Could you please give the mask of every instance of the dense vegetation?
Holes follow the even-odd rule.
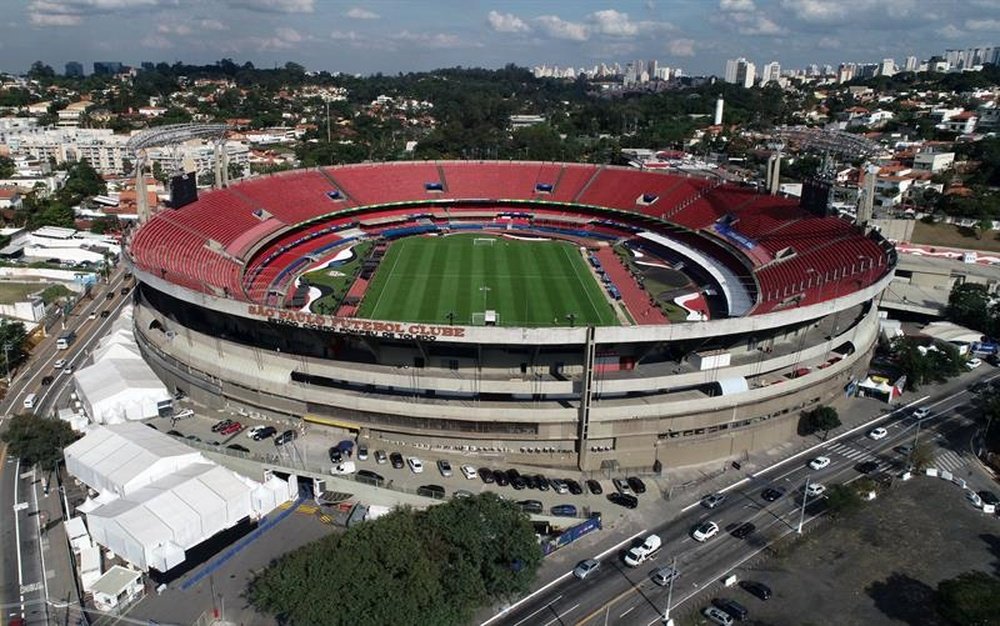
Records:
[[[5,442],[11,455],[20,459],[21,463],[26,466],[38,465],[43,470],[50,471],[55,469],[63,457],[63,449],[78,438],[67,422],[56,419],[48,419],[29,413],[13,416],[7,423],[7,429],[0,438]]]
[[[106,192],[106,183],[100,175],[84,158],[83,160],[66,165],[67,177],[64,185],[53,194],[49,195],[42,189],[36,189],[26,195],[23,201],[23,210],[18,213],[19,223],[30,228],[36,228],[43,225],[74,227],[74,206],[78,205],[86,199]]]
[[[917,391],[922,384],[941,383],[965,371],[965,358],[961,356],[955,346],[940,342],[929,345],[915,337],[906,336],[893,339],[891,346],[893,360],[906,376],[906,390]]]
[[[301,626],[379,626],[383,624],[432,624],[442,626],[467,623],[476,607],[527,591],[543,558],[528,517],[514,505],[489,492],[473,497],[456,499],[420,512],[401,508],[376,520],[353,526],[346,533],[329,535],[275,561],[249,584],[248,597],[256,609],[276,615],[281,622]]]
[[[1000,337],[1000,300],[997,300],[990,294],[987,285],[974,283],[959,283],[952,288],[944,315],[948,320],[960,325],[976,330],[990,337]]]
[[[961,574],[954,578],[945,580],[938,584],[936,597],[938,613],[952,624],[964,626],[990,626],[1000,623],[1000,577],[979,570]]]

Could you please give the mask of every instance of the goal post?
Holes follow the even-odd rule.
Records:
[[[500,315],[497,311],[489,310],[484,312],[472,312],[472,326],[500,326]]]
[[[473,239],[474,246],[493,246],[496,240],[495,238],[483,238],[477,237]]]

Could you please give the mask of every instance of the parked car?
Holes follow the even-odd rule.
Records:
[[[412,473],[418,474],[423,472],[424,468],[422,460],[416,457],[410,457],[406,460]]]
[[[718,625],[719,626],[732,626],[734,622],[733,618],[730,615],[719,608],[714,606],[708,606],[703,609],[702,613],[710,622]]]
[[[768,600],[771,597],[772,593],[771,589],[766,585],[759,582],[747,580],[744,580],[739,582],[740,587],[752,595],[764,601]]]
[[[440,459],[436,463],[438,470],[443,477],[450,477],[453,475],[453,471],[450,462],[444,459]]]
[[[343,455],[341,449],[335,446],[329,448],[328,453],[330,461],[335,464],[340,463],[343,459]]]
[[[218,422],[212,425],[212,432],[215,433],[222,432],[222,429],[228,426],[233,423],[233,420],[226,419]],[[263,426],[254,426],[254,428],[263,428]]]
[[[381,475],[373,471],[365,469],[356,471],[355,479],[359,482],[371,485],[378,487],[384,485],[385,479]]]
[[[633,476],[627,478],[627,482],[629,486],[635,494],[642,494],[646,492],[646,487],[643,481],[637,477]]]
[[[493,476],[496,484],[501,487],[507,487],[510,483],[508,476],[506,472],[498,469],[499,470],[493,470]]]
[[[294,430],[287,430],[278,435],[274,438],[274,442],[275,446],[280,446],[289,443],[297,438],[297,432]]]
[[[229,449],[249,454],[250,450],[244,446],[239,444],[231,444],[226,446]]]
[[[388,462],[388,457],[387,453],[383,450],[380,449],[375,451],[374,456],[375,462],[378,464],[384,464]]]
[[[369,449],[366,444],[358,445],[357,456],[357,460],[362,461],[367,460],[369,456]]]
[[[543,504],[539,501],[535,500],[522,500],[517,503],[524,512],[534,514],[541,514],[544,510]]]
[[[351,461],[343,461],[333,466],[330,471],[332,475],[345,475],[354,474],[357,470],[355,462]]]
[[[600,562],[594,559],[587,559],[587,560],[580,562],[573,571],[574,576],[582,580],[588,577],[593,572],[599,568]]]
[[[570,493],[574,495],[579,495],[583,493],[583,490],[579,482],[575,480],[567,478],[568,479],[563,479],[568,487]]]
[[[570,517],[577,517],[577,509],[575,505],[569,504],[560,504],[552,507],[550,511],[553,516]]]
[[[398,452],[392,452],[389,457],[392,467],[396,469],[400,469],[404,467],[404,460],[402,455]]]
[[[417,488],[417,494],[425,497],[429,497],[437,499],[443,499],[445,496],[445,487],[438,485],[423,485]]]
[[[550,483],[547,477],[541,474],[533,476],[538,490],[543,491],[548,491],[550,488]]]
[[[631,494],[627,494],[615,491],[611,493],[607,496],[608,500],[617,505],[630,509],[635,509],[638,505],[638,498]]]
[[[477,472],[476,468],[470,465],[466,464],[461,466],[461,471],[467,480],[474,480],[477,476]]]
[[[261,441],[277,434],[277,429],[272,426],[267,426],[252,436],[253,441]]]
[[[613,479],[613,484],[617,491],[621,493],[628,494],[632,495],[632,490],[627,480],[628,479],[618,478]]]
[[[712,604],[727,614],[736,621],[743,621],[747,619],[749,612],[743,605],[733,600],[725,598],[716,598],[712,600]]]
[[[599,495],[603,493],[603,489],[599,481],[591,479],[586,481],[586,485],[591,494]]]
[[[262,425],[257,425],[251,427],[247,429],[246,434],[247,438],[254,439],[255,435],[263,430],[266,427]],[[218,424],[215,426],[213,426],[213,433],[218,425]]]
[[[876,441],[885,438],[888,434],[887,428],[882,427],[876,427],[868,432],[867,436],[871,439]]]
[[[730,532],[732,536],[738,539],[743,539],[748,536],[754,532],[756,528],[754,524],[750,522],[745,522],[737,527]]]
[[[478,475],[484,484],[491,484],[495,482],[493,471],[488,468],[483,467],[478,469]]]
[[[692,538],[699,542],[704,542],[715,536],[719,531],[719,526],[715,522],[707,521],[695,527],[692,532]]]
[[[996,506],[1000,503],[1000,499],[992,492],[985,490],[976,492],[984,506],[985,505],[991,505]]]
[[[832,463],[830,457],[824,456],[820,456],[811,460],[808,465],[811,469],[816,470],[821,470],[827,467]]]
[[[515,470],[508,470],[506,473],[510,486],[516,490],[522,490],[527,487],[527,483],[524,477],[520,473]]]
[[[463,489],[458,489],[453,492],[453,498],[469,498],[474,496],[473,492]]]
[[[567,494],[569,490],[567,483],[561,479],[552,479],[550,482],[551,487],[556,493],[561,494]]]
[[[220,431],[218,432],[222,435],[227,436],[235,434],[242,430],[243,426],[241,422],[236,421],[231,423]]]
[[[977,508],[981,508],[983,504],[982,498],[975,492],[970,490],[966,490],[965,494],[967,498],[972,505]]]
[[[701,505],[709,509],[714,509],[725,501],[726,497],[726,494],[720,493],[715,493],[703,497],[701,501]]]
[[[968,370],[972,370],[982,365],[983,361],[977,357],[973,357],[968,360],[965,365]]]
[[[665,586],[680,576],[680,572],[672,567],[668,566],[664,566],[656,569],[651,573],[651,578],[654,583],[660,586]]]

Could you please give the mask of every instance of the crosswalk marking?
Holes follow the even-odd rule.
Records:
[[[935,458],[934,466],[942,470],[949,471],[953,471],[964,468],[968,461],[965,456],[950,450],[939,453]]]

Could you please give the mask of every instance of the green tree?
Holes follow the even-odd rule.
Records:
[[[27,357],[26,346],[27,332],[23,322],[13,322],[6,319],[0,319],[0,350],[7,345],[7,350],[0,354],[0,359],[3,359],[3,374],[5,375],[23,362]]]
[[[975,283],[961,283],[955,285],[949,295],[949,300],[945,312],[945,317],[950,321],[977,330],[986,334],[993,334],[998,328],[998,319],[996,307],[991,305],[991,296],[986,285]]]
[[[39,465],[45,472],[54,470],[63,457],[63,449],[78,438],[68,423],[61,420],[43,418],[30,413],[13,416],[8,422],[8,429],[0,438],[6,443],[11,454],[21,460],[23,465]]]
[[[851,485],[837,484],[831,486],[826,492],[826,499],[830,512],[835,516],[839,516],[848,515],[860,509],[863,503],[857,488]]]
[[[52,67],[40,61],[34,61],[27,73],[28,78],[41,81],[50,81],[55,78],[56,74]]]
[[[961,574],[954,578],[942,581],[938,586],[936,596],[936,605],[940,614],[954,624],[965,626],[993,626],[1000,622],[1000,579],[993,575],[982,571],[974,571]]]
[[[842,424],[838,413],[835,408],[827,406],[821,406],[809,411],[804,412],[802,416],[801,428],[802,434],[812,434],[818,432],[823,431],[824,435],[824,440],[828,435],[829,431],[838,427]]]
[[[488,493],[471,498],[456,499],[425,511],[399,509],[378,519],[351,527],[344,535],[330,535],[277,560],[250,582],[247,596],[257,609],[275,614],[282,623],[375,626],[392,623],[448,625],[468,623],[477,604],[528,589],[542,558],[529,519],[512,504]]]
[[[9,178],[13,176],[16,170],[14,161],[9,157],[0,155],[0,178]]]
[[[932,343],[925,345],[913,337],[898,337],[891,343],[891,351],[895,362],[906,376],[906,390],[917,391],[920,385],[945,381],[965,371],[965,359],[958,352],[956,347],[946,343]]]

